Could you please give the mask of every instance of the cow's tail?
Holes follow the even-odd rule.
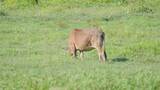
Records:
[[[102,32],[100,34],[100,47],[103,48],[104,46],[105,38],[105,34],[106,33]]]
[[[105,59],[107,59],[107,55],[105,49],[105,34],[106,33],[102,32],[100,34],[100,47],[101,47],[104,54]]]

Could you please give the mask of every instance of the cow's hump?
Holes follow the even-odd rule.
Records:
[[[77,32],[81,31],[81,29],[75,29],[76,33]]]

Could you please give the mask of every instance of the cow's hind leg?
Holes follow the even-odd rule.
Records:
[[[101,53],[102,61],[106,61],[107,57],[107,55],[105,51],[103,50]]]
[[[107,57],[105,50],[104,43],[105,36],[104,32],[102,33],[100,33],[100,35],[98,39],[97,40],[96,48],[98,52],[99,56],[99,60],[103,61],[101,62],[105,62],[105,61]]]
[[[99,59],[100,60],[102,60],[101,54],[101,50],[98,48],[96,48],[98,53]]]
[[[105,51],[101,48],[97,48],[98,54],[99,56],[99,60],[103,62],[105,62],[106,58],[106,56],[107,56]]]
[[[106,61],[107,59],[107,55],[105,49],[104,51],[104,55],[103,56]]]

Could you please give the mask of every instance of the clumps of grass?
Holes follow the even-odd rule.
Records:
[[[128,56],[133,59],[136,60],[138,59],[138,57],[144,58],[140,61],[144,62],[143,61],[145,62],[146,61],[153,61],[153,62],[158,60],[155,59],[150,57],[157,57],[160,53],[159,48],[160,50],[159,45],[160,43],[154,42],[142,41],[144,42],[142,42],[135,44],[134,44],[130,46],[125,47],[122,52],[121,55],[122,56]]]
[[[58,27],[63,28],[68,28],[68,26],[65,22],[61,21],[58,21],[57,23]]]
[[[154,13],[154,9],[153,8],[158,6],[155,5],[157,4],[155,3],[150,3],[150,1],[146,0],[138,0],[140,1],[136,0],[133,2],[129,2],[128,5],[130,9],[131,12],[140,13]],[[157,1],[155,0],[152,2]],[[155,7],[153,7],[153,6],[154,6]]]
[[[143,7],[138,7],[140,8],[136,11],[138,12],[149,13],[153,13],[153,10],[152,9],[148,7],[142,6]]]
[[[154,10],[151,8],[147,6],[143,5],[140,5],[132,9],[132,12],[141,13],[154,13]]]
[[[61,7],[62,4],[64,8],[65,7],[68,8],[79,7],[86,7],[90,6],[89,7],[93,5],[93,4],[102,5],[102,4],[104,5],[109,3],[113,3],[119,5],[125,5],[136,2],[137,1],[139,0],[46,0],[48,1],[40,0],[6,0],[4,1],[3,2],[3,6],[5,6],[7,8],[30,8],[30,7],[35,5],[39,5],[39,7],[45,7],[52,6],[56,7],[57,6]],[[129,2],[132,1],[134,2]]]
[[[25,9],[23,8],[29,7],[30,9],[30,7],[35,5],[39,3],[40,2],[37,3],[36,1],[41,1],[39,0],[5,0],[1,3],[3,3],[2,6],[3,6],[7,9]]]
[[[100,26],[100,22],[96,19],[89,19],[91,20],[87,20],[87,22],[90,26],[95,27],[99,27]]]
[[[7,13],[3,11],[0,11],[0,16],[7,16]]]
[[[126,14],[119,14],[117,15],[107,16],[102,18],[102,20],[109,22],[108,21],[116,20],[120,19],[124,17],[128,17],[127,16]]]

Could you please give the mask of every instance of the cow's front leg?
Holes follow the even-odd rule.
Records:
[[[73,57],[76,58],[77,58],[77,50],[75,49],[73,49]]]
[[[80,51],[80,59],[83,60],[83,55],[84,57],[83,52],[83,51]]]

